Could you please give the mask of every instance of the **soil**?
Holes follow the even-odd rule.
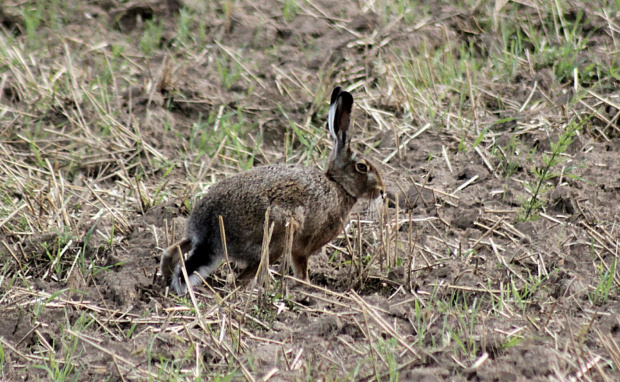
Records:
[[[65,216],[51,212],[58,199],[47,188],[8,197],[40,199],[37,206],[23,209],[37,213],[43,223],[27,233],[1,226],[0,260],[5,264],[0,289],[0,338],[3,379],[12,380],[53,379],[49,370],[37,368],[47,350],[74,367],[68,374],[82,380],[105,380],[191,378],[199,363],[204,380],[231,373],[233,380],[384,380],[421,381],[486,381],[617,380],[619,361],[620,320],[619,278],[614,265],[618,255],[620,203],[620,142],[618,126],[593,117],[568,146],[560,170],[567,175],[548,180],[543,209],[534,219],[522,219],[524,202],[530,196],[524,184],[535,184],[534,167],[543,168],[542,157],[529,154],[549,152],[572,114],[587,111],[585,104],[614,119],[619,111],[588,95],[574,111],[566,109],[572,88],[550,69],[519,66],[510,84],[478,77],[477,109],[463,117],[464,122],[481,128],[454,130],[445,119],[433,119],[431,127],[412,139],[411,135],[427,123],[421,102],[411,130],[401,130],[407,99],[397,92],[382,63],[404,51],[414,54],[446,44],[469,41],[481,58],[500,46],[499,36],[479,33],[480,6],[463,11],[446,2],[419,2],[420,9],[433,9],[416,27],[402,20],[385,24],[384,15],[354,2],[307,1],[292,21],[282,16],[282,2],[234,2],[206,7],[203,19],[207,44],[202,56],[186,54],[176,41],[176,21],[183,6],[200,6],[184,1],[78,1],[62,34],[67,46],[51,47],[58,37],[49,32],[41,39],[50,46],[50,63],[67,59],[63,49],[94,48],[92,60],[80,53],[81,76],[86,77],[101,44],[122,46],[136,67],[120,68],[111,108],[116,119],[140,127],[139,165],[123,170],[117,160],[134,160],[113,142],[99,142],[76,168],[62,154],[55,163],[67,186],[83,189],[64,201]],[[227,265],[222,265],[204,286],[196,288],[196,303],[171,296],[157,274],[162,249],[180,237],[192,202],[206,184],[243,169],[243,164],[204,156],[191,163],[183,159],[199,118],[241,110],[245,121],[257,120],[247,136],[250,148],[257,135],[262,139],[254,165],[285,161],[285,136],[293,136],[290,123],[324,125],[325,96],[317,106],[313,94],[320,89],[327,94],[336,82],[352,84],[364,78],[363,84],[354,89],[356,144],[381,168],[389,192],[382,215],[362,201],[354,212],[346,233],[311,259],[309,286],[287,281],[287,292],[281,296],[280,263],[272,266],[272,287],[234,292]],[[2,117],[0,137],[8,152],[35,164],[31,146],[16,134],[33,128]],[[590,13],[593,45],[583,63],[611,60],[605,47],[618,47],[601,17]],[[21,98],[15,74],[2,77],[2,100],[14,113],[37,114],[42,110]],[[72,126],[81,101],[69,99],[37,116],[46,126]],[[147,61],[136,45],[148,20],[163,20],[162,41]],[[213,50],[244,63],[240,79],[228,87],[209,57]],[[22,44],[27,30],[14,3],[0,12],[2,28]],[[150,196],[163,186],[164,196],[146,204],[134,193],[133,177]],[[619,80],[596,92],[605,99],[617,99]],[[606,269],[614,269],[607,296],[597,299]],[[451,89],[438,87],[448,114],[453,111]],[[46,254],[64,251],[57,274]],[[159,154],[172,165],[163,183],[165,170],[148,166],[160,162]],[[475,149],[471,144],[487,126],[490,134]],[[327,133],[321,133],[316,151],[328,150]],[[534,10],[517,6],[518,13],[537,21]],[[544,104],[541,108],[512,109],[527,102]],[[86,120],[97,112],[81,100]],[[288,149],[300,153],[304,144],[295,140]],[[61,226],[65,219],[72,239],[66,241]],[[94,184],[101,196],[97,198],[82,183]],[[55,150],[40,147],[45,158],[53,158]],[[99,272],[83,272],[80,265],[98,267]],[[471,142],[469,149],[461,150],[461,141]],[[53,144],[73,148],[68,141]]]

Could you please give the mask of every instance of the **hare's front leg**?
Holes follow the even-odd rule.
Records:
[[[293,262],[293,266],[295,277],[306,282],[310,282],[308,274],[308,262],[309,256],[305,255],[297,256],[294,253],[292,257]]]

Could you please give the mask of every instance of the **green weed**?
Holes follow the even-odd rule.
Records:
[[[617,258],[614,258],[610,267],[606,270],[601,265],[601,269],[599,279],[599,283],[594,291],[588,294],[588,298],[592,304],[599,306],[607,301],[614,285],[614,278],[616,274],[616,270]]]
[[[147,20],[145,29],[140,39],[139,44],[142,51],[145,56],[148,57],[157,49],[160,48],[162,40],[163,28],[164,27],[163,20],[158,20],[154,19],[152,20]]]
[[[575,136],[584,124],[578,122],[573,119],[559,135],[557,142],[551,142],[551,154],[542,153],[543,168],[533,167],[532,171],[537,180],[534,184],[526,183],[525,185],[532,195],[526,201],[523,206],[522,215],[523,220],[529,219],[532,214],[543,208],[544,203],[540,196],[550,191],[553,187],[547,184],[549,181],[558,177],[559,173],[553,171],[553,169],[567,160],[562,156],[573,141]]]

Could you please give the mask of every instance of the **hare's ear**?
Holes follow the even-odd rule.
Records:
[[[328,118],[328,125],[330,133],[334,141],[334,149],[337,153],[349,146],[350,138],[348,133],[350,124],[350,118],[352,110],[353,98],[351,94],[342,90],[340,86],[337,86],[332,93]]]

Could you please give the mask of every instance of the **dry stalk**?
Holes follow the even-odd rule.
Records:
[[[223,245],[225,259],[229,274],[229,276],[232,280],[233,290],[237,290],[236,282],[234,277],[234,273],[230,262],[228,252],[226,238],[225,229],[223,217],[219,214],[218,219],[221,237],[222,247]]]

